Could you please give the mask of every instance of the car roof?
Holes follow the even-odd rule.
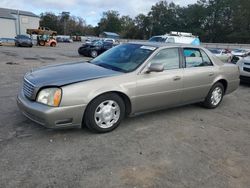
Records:
[[[130,44],[134,44],[143,45],[150,46],[158,48],[165,47],[180,47],[184,48],[182,47],[187,48],[203,48],[200,46],[187,44],[177,43],[173,43],[157,42],[129,42]]]

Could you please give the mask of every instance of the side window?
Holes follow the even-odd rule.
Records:
[[[178,69],[179,67],[179,62],[180,64],[179,57],[179,52],[178,48],[167,48],[169,49],[164,49],[157,53],[150,61],[151,64],[163,64],[165,70]]]
[[[199,49],[191,48],[185,48],[184,51],[184,55],[186,64],[186,68],[196,67],[211,66],[212,64],[209,58],[202,50],[200,51]]]
[[[200,49],[203,60],[203,62],[205,66],[213,66],[213,65],[210,59],[206,53],[202,50],[201,51]]]

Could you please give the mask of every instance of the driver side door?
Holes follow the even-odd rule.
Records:
[[[177,105],[181,103],[181,93],[183,85],[183,69],[181,69],[180,53],[179,48],[166,48],[159,51],[154,57],[149,60],[148,65],[153,64],[164,64],[164,71],[160,72],[153,72],[147,73],[146,69],[138,75],[137,81],[135,105],[135,112],[149,111],[160,108]]]

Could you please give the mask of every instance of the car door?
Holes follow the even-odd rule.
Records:
[[[159,51],[154,57],[149,60],[148,65],[153,64],[164,64],[164,71],[160,72],[153,72],[147,73],[146,70],[147,68],[138,75],[137,81],[135,105],[135,112],[148,111],[168,106],[173,106],[179,104],[181,99],[181,92],[183,84],[183,71],[180,67],[180,53],[179,48],[166,48]]]
[[[213,81],[216,75],[216,70],[213,65],[212,62],[208,56],[202,49],[196,48],[184,48],[183,50],[184,60],[183,83],[183,95],[182,99],[184,103],[186,103],[198,101],[203,100],[207,95],[213,83]]]

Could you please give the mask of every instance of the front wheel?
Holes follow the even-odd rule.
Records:
[[[92,50],[90,54],[92,58],[93,57],[94,58],[98,56],[98,52],[96,50]]]
[[[224,94],[224,88],[223,84],[222,84],[218,82],[219,83],[214,84],[210,91],[209,92],[204,102],[203,103],[206,108],[213,109],[219,106],[223,98]]]
[[[118,127],[118,126],[124,117],[125,115],[125,105],[121,97],[116,94],[110,93],[106,94],[104,94],[98,97],[91,102],[87,108],[85,113],[84,120],[85,125],[91,130],[101,133],[109,132],[113,130]]]
[[[39,45],[41,46],[45,46],[45,41],[41,40],[40,42],[39,40]]]

